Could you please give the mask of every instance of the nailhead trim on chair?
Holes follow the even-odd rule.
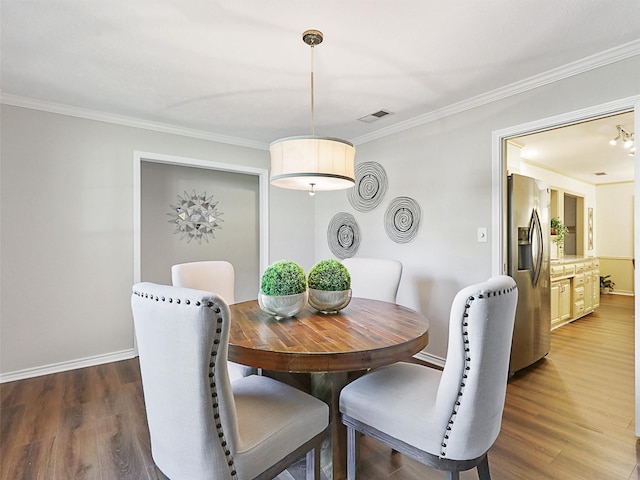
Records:
[[[219,315],[216,319],[218,325],[216,329],[216,334],[214,338],[213,347],[211,354],[212,360],[209,365],[210,369],[209,376],[211,380],[210,385],[213,402],[212,406],[219,440],[227,458],[227,462],[232,479],[237,480],[237,472],[234,467],[234,462],[233,457],[229,449],[220,420],[219,406],[217,398],[218,396],[215,377],[215,359],[220,341],[220,337],[222,330],[221,326],[223,319]],[[158,301],[173,303],[173,299],[169,298],[154,296],[142,292],[134,291],[133,294],[145,298]],[[221,310],[214,302],[208,302],[206,306],[209,308],[215,307],[215,313],[219,314]],[[185,298],[184,303],[189,306],[191,301]],[[196,300],[195,305],[199,307],[202,303]],[[182,300],[176,299],[176,304],[180,304]]]
[[[446,449],[448,444],[449,436],[456,418],[458,410],[461,404],[461,397],[463,396],[464,390],[468,376],[466,372],[470,370],[471,357],[469,345],[468,330],[468,312],[472,304],[476,297],[470,296],[467,300],[463,314],[462,332],[464,345],[464,366],[459,385],[457,399],[454,404],[450,418],[443,437],[441,453],[440,458],[446,458]],[[509,293],[518,287],[514,286],[510,288],[502,290],[485,292],[484,294],[478,294],[477,298],[480,299],[487,297],[496,296]]]
[[[463,372],[459,384],[457,399],[454,404],[450,418],[443,436],[441,454],[441,458],[446,458],[446,449],[452,427],[456,418],[458,409],[460,405],[460,399],[463,395],[467,373],[464,373],[470,370],[470,354],[468,334],[468,311],[476,297],[470,296],[467,300],[463,314],[462,332],[464,344],[465,358]],[[481,294],[478,298],[482,298]]]
[[[217,355],[217,350],[220,343],[220,337],[222,330],[221,325],[223,321],[222,317],[217,316],[216,319],[218,325],[216,329],[216,334],[214,338],[214,342],[213,349],[211,353],[212,360],[210,364],[210,371],[209,375],[212,379],[210,386],[213,400],[213,404],[212,404],[218,437],[224,450],[232,479],[237,479],[237,473],[234,467],[234,462],[233,457],[229,449],[220,420],[218,397],[215,374],[216,374],[215,363],[215,358]],[[208,302],[207,307],[212,308],[215,306],[215,314],[220,314],[220,308],[214,305],[214,302]]]

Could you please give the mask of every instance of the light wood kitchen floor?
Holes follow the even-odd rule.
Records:
[[[634,433],[634,335],[633,298],[615,295],[602,296],[602,306],[594,313],[552,332],[552,351],[546,359],[513,377],[508,386],[502,430],[489,456],[493,480],[543,479],[564,480],[611,480],[638,479],[638,442]],[[152,464],[137,359],[124,361],[0,385],[0,480],[75,479],[116,480],[124,479],[161,480],[165,478]],[[362,442],[360,479],[426,480],[447,478],[444,473],[431,470],[365,437]],[[463,479],[478,479],[475,470],[461,474]]]

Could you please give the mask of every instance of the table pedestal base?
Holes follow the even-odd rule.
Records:
[[[311,394],[324,401],[329,405],[330,411],[330,424],[331,436],[323,444],[321,456],[321,465],[323,470],[328,476],[334,480],[344,480],[346,477],[346,427],[342,424],[339,407],[339,397],[341,389],[348,383],[347,372],[332,372],[328,373],[311,373]]]
[[[329,479],[338,480],[346,480],[347,446],[347,430],[341,420],[339,405],[339,398],[341,390],[350,382],[364,374],[367,370],[357,370],[359,371],[343,372],[311,373],[311,394],[327,403],[330,410],[330,426],[331,436],[323,443],[321,455],[321,463],[322,469]]]

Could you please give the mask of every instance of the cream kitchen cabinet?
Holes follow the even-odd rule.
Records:
[[[572,279],[573,288],[573,292],[572,317],[575,318],[582,316],[585,312],[585,290],[584,273],[580,273],[575,275]],[[580,264],[581,268],[580,270],[583,271],[583,266],[584,265]]]
[[[551,278],[551,327],[555,328],[592,312],[599,306],[599,259],[580,257],[571,257],[553,261],[550,268]]]
[[[564,280],[552,281],[551,284],[551,327],[553,328],[570,320],[572,312],[571,311],[571,283],[569,279],[562,279]]]

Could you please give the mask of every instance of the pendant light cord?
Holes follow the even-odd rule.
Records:
[[[315,135],[314,112],[315,108],[314,99],[314,48],[315,44],[311,44],[311,74],[310,78],[311,82],[311,135]]]

